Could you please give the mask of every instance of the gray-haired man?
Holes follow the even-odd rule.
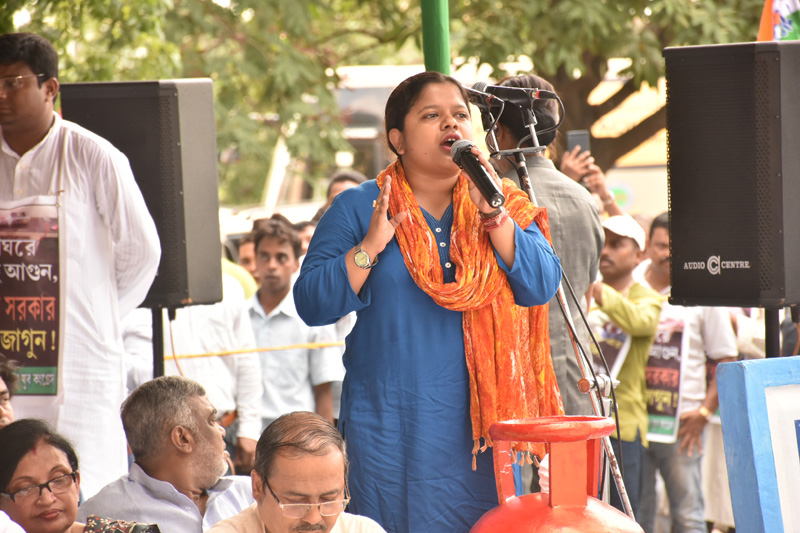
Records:
[[[208,530],[221,520],[236,514],[253,503],[249,476],[222,476],[227,470],[224,436],[226,431],[217,423],[218,413],[208,399],[202,386],[189,379],[176,376],[164,376],[145,383],[132,392],[122,405],[122,419],[128,442],[135,459],[128,474],[109,484],[79,508],[79,520],[91,514],[140,522],[157,523],[163,531],[199,532]]]

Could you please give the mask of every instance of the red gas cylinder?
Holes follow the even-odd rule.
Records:
[[[545,533],[570,533],[574,532],[609,533],[643,533],[641,527],[627,515],[597,499],[600,455],[602,451],[602,438],[612,433],[615,428],[613,419],[589,416],[557,416],[499,422],[491,425],[490,434],[494,442],[493,447],[498,495],[500,505],[486,513],[471,529],[471,533]],[[550,492],[515,496],[512,469],[512,459],[509,441],[548,442]]]

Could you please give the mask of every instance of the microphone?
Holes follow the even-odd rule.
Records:
[[[471,88],[466,88],[469,98],[469,102],[479,108],[481,112],[491,112],[491,107],[502,107],[504,104],[501,99],[484,91],[487,84],[482,82],[474,83]]]
[[[490,131],[495,122],[496,118],[500,116],[504,110],[505,102],[501,99],[483,91],[487,83],[479,82],[474,84],[471,88],[466,88],[468,94],[469,102],[477,107],[480,112],[484,131]],[[493,114],[493,110],[497,111],[496,115]]]
[[[470,140],[462,139],[453,143],[451,150],[451,155],[454,162],[467,173],[488,203],[493,207],[498,208],[503,205],[505,201],[505,197],[498,185],[483,166],[475,155],[470,152],[474,145]]]
[[[523,88],[515,87],[497,86],[482,84],[483,86],[480,90],[521,107],[523,106],[527,107],[531,106],[533,101],[539,99],[559,99],[555,92],[533,88]]]

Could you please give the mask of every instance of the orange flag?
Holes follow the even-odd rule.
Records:
[[[784,40],[795,40],[800,39],[800,0],[765,0],[765,3],[760,22],[757,41]]]

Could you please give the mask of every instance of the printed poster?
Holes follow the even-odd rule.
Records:
[[[38,197],[34,199],[0,204],[0,351],[20,364],[20,386],[17,395],[58,395],[59,376],[59,357],[62,342],[61,327],[61,298],[60,246],[58,212],[54,197]]]
[[[688,336],[683,335],[684,323],[680,320],[669,319],[660,321],[645,371],[646,381],[646,395],[649,423],[648,440],[656,442],[671,443],[676,442],[679,428],[680,398],[680,390],[682,375],[682,362],[687,349]]]
[[[621,368],[627,356],[631,342],[631,337],[607,318],[603,312],[596,310],[589,314],[589,322],[595,337],[599,344],[610,371],[612,380],[617,380]],[[590,346],[593,357],[594,368],[596,373],[603,374],[607,373],[595,346],[592,342]]]

